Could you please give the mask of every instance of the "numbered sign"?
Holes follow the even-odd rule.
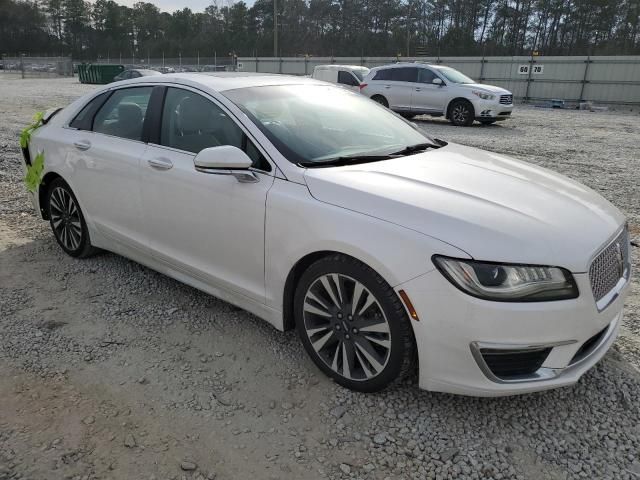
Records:
[[[522,75],[528,75],[529,73],[530,66],[527,64],[522,64],[524,65],[519,65],[518,69],[518,73]]]
[[[543,74],[544,69],[544,65],[533,65],[533,69],[532,73],[535,74]]]

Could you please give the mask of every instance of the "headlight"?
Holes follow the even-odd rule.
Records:
[[[509,302],[523,302],[546,301],[569,299],[578,297],[579,292],[572,274],[568,271],[560,267],[495,263],[458,259],[435,255],[432,260],[438,269],[454,286],[471,295],[482,299]]]
[[[479,97],[484,100],[492,100],[496,97],[494,95],[487,93],[479,91],[472,91],[473,94]]]

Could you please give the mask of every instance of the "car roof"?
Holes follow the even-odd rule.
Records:
[[[200,85],[219,92],[236,89],[253,87],[304,84],[310,84],[326,86],[326,82],[323,82],[306,77],[289,75],[271,74],[243,72],[199,72],[195,73],[174,73],[144,77],[118,82],[120,86],[139,83],[178,83],[195,86]]]
[[[317,69],[325,69],[329,70],[346,69],[358,70],[365,69],[369,69],[368,67],[355,65],[341,65],[331,64],[329,65],[319,65],[314,68]]]
[[[440,66],[432,64],[421,62],[396,62],[398,63],[389,64],[375,67],[370,70],[377,70],[390,68],[405,67],[426,67],[437,68]]]

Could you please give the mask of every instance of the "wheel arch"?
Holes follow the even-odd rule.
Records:
[[[385,101],[388,107],[390,105],[389,102],[388,98],[384,95],[379,93],[374,93],[376,94],[371,95],[370,99],[374,100],[372,101],[378,101],[374,99],[377,97],[378,97]]]
[[[38,190],[38,204],[40,212],[41,217],[45,220],[49,220],[49,217],[47,205],[47,194],[49,186],[52,182],[58,178],[64,179],[61,175],[53,171],[49,171],[51,172],[46,173],[43,178]]]
[[[307,269],[315,262],[320,259],[340,252],[329,250],[323,250],[307,254],[296,262],[290,270],[286,279],[283,294],[283,331],[295,329],[294,306],[294,299],[296,286],[300,278]]]
[[[458,96],[460,97],[455,97],[449,101],[449,102],[446,107],[445,114],[446,119],[450,119],[450,113],[452,105],[457,101],[464,101],[468,103],[472,108],[475,114],[475,108],[473,104],[468,98]]]
[[[393,283],[386,278],[385,272],[381,272],[376,266],[358,257],[351,254],[336,250],[320,250],[314,252],[308,253],[297,261],[290,270],[286,279],[283,292],[283,299],[282,326],[284,331],[295,329],[294,306],[295,291],[299,280],[306,270],[316,261],[332,255],[343,255],[362,263],[372,269],[386,280],[393,287]]]

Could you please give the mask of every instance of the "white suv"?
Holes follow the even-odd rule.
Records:
[[[410,63],[400,63],[373,68],[363,80],[362,93],[407,118],[411,118],[417,115],[445,116],[456,126],[469,126],[476,120],[485,125],[509,118],[513,109],[513,96],[511,92],[499,87],[478,83],[460,72],[450,67],[438,65]]]

